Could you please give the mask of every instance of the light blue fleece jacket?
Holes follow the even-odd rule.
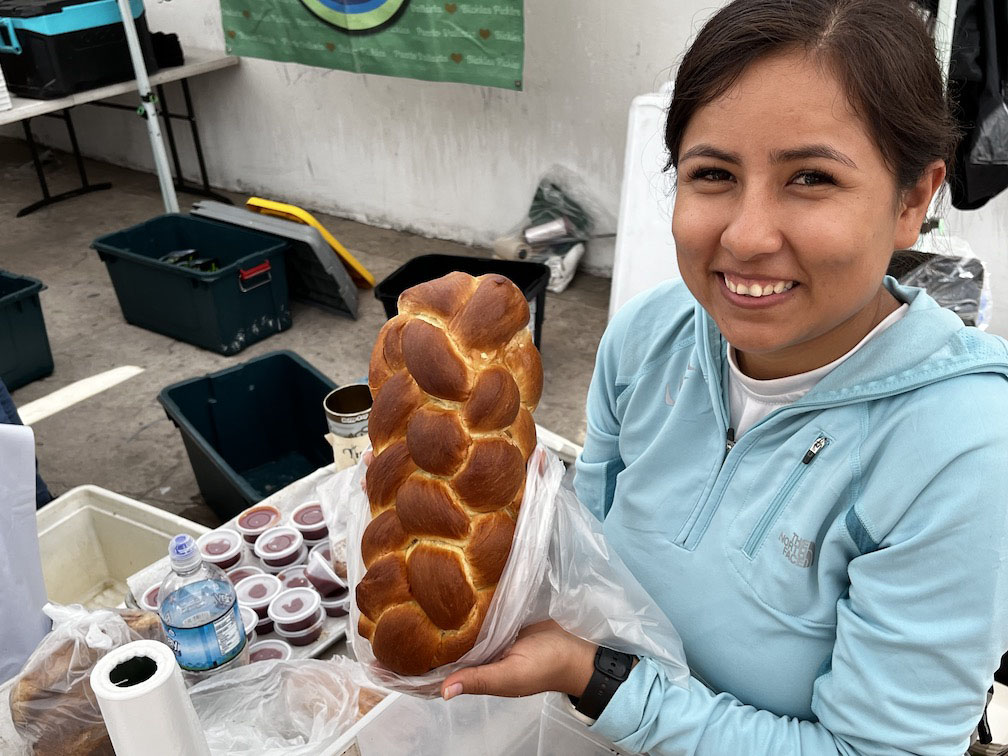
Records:
[[[804,398],[767,416],[727,449],[727,345],[715,324],[681,284],[663,284],[631,301],[618,312],[602,339],[589,395],[587,437],[574,482],[579,497],[603,522],[608,540],[680,632],[692,676],[687,687],[670,684],[655,661],[642,659],[592,728],[627,750],[702,756],[820,754],[964,754],[1001,655],[1008,643],[1008,343],[969,327],[923,292],[886,279],[887,288],[910,307],[907,314],[821,380]]]

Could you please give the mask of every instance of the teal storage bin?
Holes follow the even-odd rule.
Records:
[[[206,503],[225,521],[251,505],[334,460],[332,449],[324,437],[328,429],[322,402],[337,385],[294,352],[277,350],[225,370],[173,384],[163,389],[157,398],[180,432],[200,490]]]
[[[40,280],[0,271],[0,380],[12,391],[35,380],[52,374],[54,366],[40,302],[39,292],[45,287]]]
[[[183,214],[167,214],[115,233],[100,237],[92,243],[107,268],[123,314],[127,322],[224,355],[234,355],[250,345],[292,326],[284,259],[287,243],[275,237],[222,223]],[[216,259],[219,268],[209,273],[161,261],[160,257],[186,250],[194,250],[200,257]]]

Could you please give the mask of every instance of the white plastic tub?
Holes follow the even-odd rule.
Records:
[[[126,578],[165,555],[170,537],[185,532],[196,538],[208,531],[207,527],[94,485],[84,485],[69,491],[37,512],[37,525],[44,577],[49,600],[62,604],[79,603],[89,608],[114,607],[122,604],[127,592]]]
[[[538,739],[538,756],[631,756],[626,752],[600,736],[590,731],[586,725],[569,712],[561,694],[548,694],[543,706]]]
[[[387,697],[344,734],[327,756],[392,756],[397,753],[419,756],[536,756],[539,733],[539,723],[544,695],[516,699],[463,696],[446,703],[439,699],[429,700],[393,693]]]

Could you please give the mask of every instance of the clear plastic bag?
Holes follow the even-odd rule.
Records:
[[[162,636],[160,622],[156,614],[139,610],[89,610],[79,605],[63,606],[49,603],[43,609],[53,621],[52,631],[46,635],[28,660],[10,692],[11,715],[15,728],[35,754],[114,754],[104,721],[90,685],[92,667],[110,650],[143,638],[160,640]]]
[[[454,671],[492,661],[508,648],[524,626],[551,618],[567,631],[600,645],[651,658],[662,664],[669,679],[683,685],[689,675],[680,639],[674,627],[606,542],[599,522],[580,504],[571,488],[564,484],[565,466],[555,455],[540,444],[530,459],[525,491],[510,554],[475,646],[456,662],[419,676],[400,676],[380,666],[373,654],[369,642],[357,633],[359,610],[352,590],[348,635],[356,658],[380,686],[420,696],[439,696],[441,682]],[[365,571],[359,548],[362,534],[371,518],[369,503],[361,485],[366,468],[363,462],[352,470],[352,476],[339,490],[347,505],[348,578],[352,587],[359,583]]]
[[[313,756],[334,745],[344,732],[386,693],[376,690],[357,664],[344,656],[324,661],[309,659],[259,662],[220,673],[192,687],[189,692],[213,754],[223,756]]]

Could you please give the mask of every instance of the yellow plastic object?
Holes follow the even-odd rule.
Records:
[[[340,257],[355,283],[359,288],[373,288],[376,282],[374,276],[320,223],[308,212],[297,206],[257,197],[250,197],[246,202],[246,207],[250,210],[260,213],[298,222],[315,228]]]

